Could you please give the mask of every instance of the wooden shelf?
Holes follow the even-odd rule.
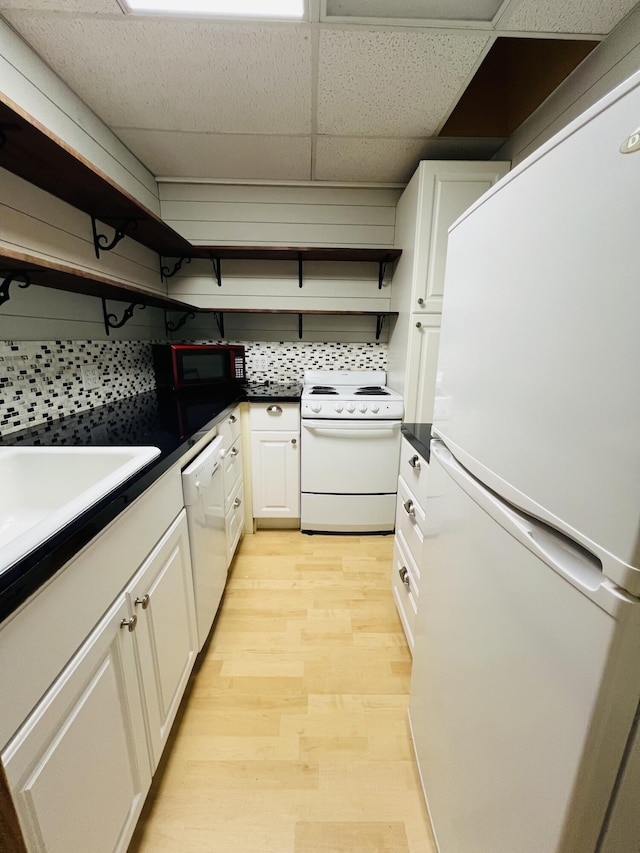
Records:
[[[402,253],[402,249],[396,249],[349,247],[276,247],[254,246],[226,246],[216,245],[202,246],[192,246],[192,257],[202,258],[260,260],[278,260],[309,261],[313,260],[328,261],[358,261],[378,263],[386,263],[396,260]]]
[[[230,313],[247,314],[264,314],[268,313],[275,314],[310,315],[332,315],[347,316],[398,317],[398,312],[383,311],[331,310],[305,309],[266,309],[258,308],[254,309],[244,308],[198,308],[196,309],[190,309],[203,314],[207,313],[224,314]]]
[[[124,302],[134,302],[148,306],[179,311],[190,311],[197,310],[192,305],[139,288],[102,277],[95,273],[62,266],[25,254],[4,249],[0,251],[0,279],[11,272],[24,272],[28,274],[31,284],[53,288],[70,292]],[[12,287],[18,288],[21,282],[17,280]]]
[[[0,142],[5,141],[0,147],[0,166],[103,222],[117,227],[127,220],[136,221],[136,228],[127,235],[163,256],[174,257],[188,257],[192,248],[190,243],[166,224],[155,214],[119,187],[100,171],[62,141],[0,94]]]

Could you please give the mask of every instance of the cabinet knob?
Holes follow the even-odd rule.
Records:
[[[410,577],[407,568],[403,566],[399,571],[399,575],[402,582],[405,586],[407,590],[410,590]]]
[[[415,518],[415,510],[412,499],[408,499],[403,505],[404,510],[410,517]]]
[[[422,298],[418,298],[417,303],[422,306],[423,305],[425,300]]]
[[[134,614],[130,619],[123,619],[120,624],[120,628],[127,628],[130,633],[135,631],[137,624],[138,618],[137,620],[137,615]]]
[[[232,425],[233,424],[237,422],[237,419],[235,415],[231,415],[229,419],[229,421]]]
[[[234,508],[237,508],[241,506],[242,501],[238,498],[237,497],[234,501],[234,505],[233,503]]]
[[[149,594],[145,594],[142,598],[138,597],[135,599],[134,604],[136,606],[142,606],[142,609],[145,610],[149,607],[150,602],[150,598]]]
[[[422,323],[418,321],[416,324],[415,324],[418,329],[422,328]]]
[[[408,460],[408,464],[413,468],[417,470],[420,470],[421,466],[420,462],[419,457],[418,455],[414,455],[413,457]]]
[[[292,440],[291,438],[291,444],[294,446],[298,445],[297,444],[297,439],[293,438]]]
[[[231,456],[234,457],[238,456],[239,452],[240,451],[236,448],[233,448],[231,452]]]
[[[277,405],[271,405],[267,407],[267,413],[270,414],[275,414],[280,415],[283,411],[281,407]]]

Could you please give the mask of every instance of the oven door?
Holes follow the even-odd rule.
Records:
[[[302,419],[301,492],[341,494],[380,494],[396,492],[399,462],[401,421],[357,421],[310,419]]]

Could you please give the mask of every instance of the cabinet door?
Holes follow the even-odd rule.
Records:
[[[192,573],[185,511],[183,510],[154,549],[137,574],[127,592],[138,621],[135,634],[146,713],[147,730],[154,771],[160,758],[196,658],[198,647]]]
[[[405,421],[409,423],[429,423],[433,421],[433,413],[440,334],[440,315],[412,314],[408,332],[409,342],[409,349],[404,397],[405,403]]]
[[[299,518],[300,482],[299,432],[289,431],[262,431],[251,433],[253,501],[253,515],[257,518]]]
[[[151,775],[132,633],[128,629],[130,613],[124,594],[103,619],[4,751],[2,759],[29,853],[112,853],[126,850],[150,785]],[[61,618],[74,618],[72,609]]]

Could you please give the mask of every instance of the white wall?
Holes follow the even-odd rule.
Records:
[[[152,175],[85,104],[48,67],[4,21],[0,20],[0,96],[3,101],[14,105],[31,116],[114,182],[155,214],[159,213],[156,179]]]
[[[640,68],[640,6],[639,4],[581,64],[573,73],[509,139],[493,158],[497,160],[511,160],[513,167],[579,115]],[[629,133],[636,129],[630,128]]]

